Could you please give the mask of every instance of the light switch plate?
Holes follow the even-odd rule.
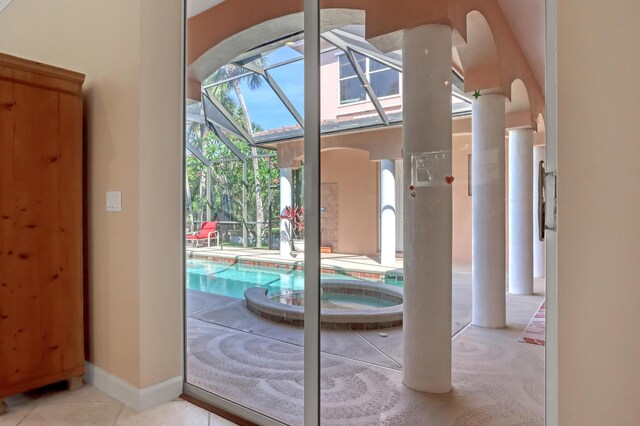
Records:
[[[110,191],[106,193],[106,212],[122,212],[121,195],[121,191]]]

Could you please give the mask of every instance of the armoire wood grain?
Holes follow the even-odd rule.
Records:
[[[82,87],[84,75],[22,59],[0,53],[0,401],[7,396],[51,383],[80,376],[84,373],[83,313],[83,252]]]

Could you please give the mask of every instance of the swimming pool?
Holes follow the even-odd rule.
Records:
[[[201,259],[187,259],[187,288],[240,299],[244,299],[244,292],[249,288],[258,286],[268,288],[270,296],[285,292],[299,291],[304,289],[304,273],[300,270],[293,270],[270,268],[238,264],[218,263]],[[364,281],[363,279],[340,274],[321,274],[321,279],[339,278],[343,280]],[[395,281],[388,284],[397,285]]]

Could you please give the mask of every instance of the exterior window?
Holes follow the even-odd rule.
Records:
[[[365,56],[356,53],[355,56],[359,64],[377,97],[383,97],[397,95],[400,93],[400,81],[399,72]],[[354,68],[351,65],[346,55],[338,55],[340,71],[339,75],[340,93],[340,104],[343,105],[359,101],[363,101],[367,99],[367,95],[358,78]]]

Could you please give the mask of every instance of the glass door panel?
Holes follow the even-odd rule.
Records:
[[[471,318],[470,244],[471,199],[467,190],[469,138],[452,138],[446,128],[438,133],[442,148],[430,149],[429,132],[408,134],[403,136],[403,120],[407,118],[417,127],[422,127],[418,105],[409,110],[402,44],[385,53],[364,39],[365,25],[342,25],[327,21],[327,30],[321,34],[321,41],[334,49],[324,48],[320,67],[322,136],[320,190],[321,311],[320,320],[321,334],[320,411],[322,424],[424,424],[432,409],[420,395],[405,384],[407,377],[406,362],[418,359],[429,369],[437,351],[420,352],[425,346],[421,333],[439,336],[431,341],[444,348],[451,347],[451,337],[468,324]],[[470,112],[470,100],[460,89],[462,80],[450,67],[450,59],[437,69],[441,84],[417,88],[413,82],[413,90],[431,90],[427,101],[439,105],[435,113],[443,123]],[[430,307],[429,300],[439,299],[437,321],[432,321],[422,312]],[[443,240],[442,251],[432,245],[428,239]],[[336,132],[327,131],[327,123],[340,123]],[[456,176],[454,187],[445,177]],[[410,254],[412,262],[408,270],[406,260]],[[429,49],[426,45],[419,53],[423,55]],[[416,275],[416,268],[427,272]],[[423,69],[433,68],[422,63]]]
[[[255,13],[254,22],[241,19],[246,13],[241,3],[214,6],[209,10],[187,18],[187,92],[185,169],[186,267],[186,354],[185,359],[186,391],[220,408],[260,424],[303,424],[304,408],[304,255],[304,115],[303,107],[304,81],[299,75],[304,65],[304,6],[301,0],[278,19],[267,13]],[[235,30],[215,37],[203,28],[217,27],[222,21],[236,25]],[[269,34],[259,30],[269,23]],[[278,149],[285,139],[288,149]],[[266,23],[261,16],[271,16]],[[264,3],[265,8],[277,7]]]

